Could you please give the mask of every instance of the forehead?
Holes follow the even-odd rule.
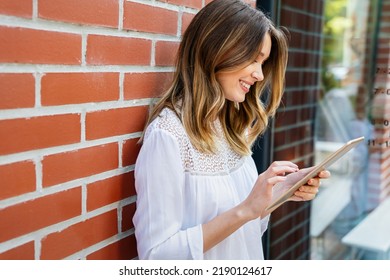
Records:
[[[272,42],[271,37],[269,33],[266,33],[264,36],[264,38],[259,48],[259,56],[263,57],[268,58],[270,54],[272,46]]]

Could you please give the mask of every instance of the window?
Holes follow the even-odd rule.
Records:
[[[390,132],[389,127],[390,111],[389,46],[382,39],[387,37],[390,32],[385,31],[390,25],[390,15],[383,6],[379,7],[378,1],[360,0],[326,0],[325,5],[322,56],[322,92],[319,98],[316,118],[315,153],[316,162],[320,162],[323,158],[349,140],[356,137],[365,136],[366,142],[361,144],[331,168],[332,178],[324,180],[317,198],[311,204],[310,234],[312,239],[311,259],[388,259],[388,249],[385,243],[390,244],[390,235],[386,238],[383,230],[388,222],[390,229],[390,219],[385,215],[377,214],[386,206],[390,212],[389,192],[390,188]],[[372,242],[376,238],[377,245]],[[378,232],[377,238],[373,233]]]

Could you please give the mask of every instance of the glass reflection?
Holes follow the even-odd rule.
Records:
[[[317,164],[330,153],[336,150],[350,139],[365,136],[367,141],[348,153],[343,159],[329,168],[332,173],[332,179],[324,180],[317,198],[312,202],[310,227],[312,242],[312,259],[390,259],[390,218],[387,214],[390,210],[390,127],[388,123],[390,116],[390,94],[389,51],[390,25],[390,12],[379,13],[384,7],[382,1],[356,0],[326,0],[325,5],[322,62],[322,82],[323,94],[319,96],[316,120],[315,159]]]

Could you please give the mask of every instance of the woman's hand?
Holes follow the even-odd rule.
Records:
[[[202,225],[203,237],[203,251],[205,252],[223,240],[242,226],[249,221],[264,216],[264,209],[268,206],[271,201],[273,193],[273,186],[277,183],[285,180],[285,174],[297,171],[299,167],[293,163],[286,161],[279,161],[277,162],[273,162],[266,171],[259,175],[248,197],[241,203],[229,210],[218,215],[208,222]]]
[[[320,179],[326,179],[330,177],[331,175],[329,171],[327,170],[322,170],[318,175],[318,176],[311,179],[304,185],[299,188],[289,200],[292,201],[308,201],[314,199],[319,190],[319,187],[321,183]]]
[[[242,208],[246,215],[248,215],[248,219],[253,219],[264,216],[268,213],[264,213],[264,209],[269,205],[272,199],[273,193],[272,189],[275,184],[283,181],[286,179],[285,174],[295,172],[298,170],[298,166],[292,162],[286,161],[276,161],[271,164],[267,170],[259,175],[257,180],[251,192],[247,198],[242,204]]]
[[[270,213],[264,209],[270,204],[275,193],[273,189],[275,184],[286,180],[285,174],[298,171],[298,166],[292,162],[284,161],[277,161],[272,163],[266,171],[259,175],[251,192],[243,202],[231,209],[218,215],[210,221],[202,225],[203,235],[203,250],[205,252],[223,240],[249,221],[260,217],[264,217]],[[318,178],[315,178],[295,193],[294,200],[313,199],[318,190],[320,178],[329,178],[330,172],[321,172]]]

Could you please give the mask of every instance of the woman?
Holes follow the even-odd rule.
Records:
[[[287,161],[274,162],[264,173],[258,175],[251,154],[251,146],[260,133],[266,129],[269,117],[273,117],[282,97],[284,76],[287,60],[287,45],[285,35],[275,27],[263,13],[238,0],[215,0],[202,9],[194,18],[184,34],[178,53],[175,72],[172,85],[153,108],[143,139],[143,145],[136,163],[135,172],[137,196],[137,208],[134,219],[139,259],[263,259],[261,236],[268,226],[269,214],[265,209],[278,191],[272,189],[274,185],[285,180],[284,174],[297,171],[299,166]],[[296,201],[313,199],[319,188],[319,178],[314,178],[299,189],[291,199]],[[260,95],[269,84],[273,92],[267,105],[260,102]],[[320,176],[329,178],[329,173],[325,171]]]

